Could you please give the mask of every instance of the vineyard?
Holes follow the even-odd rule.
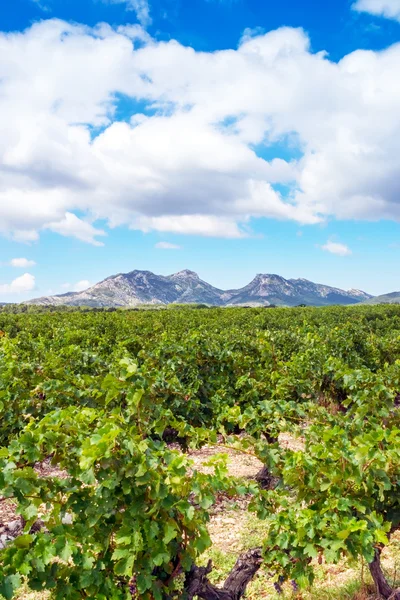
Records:
[[[21,587],[57,600],[93,599],[100,600],[170,600],[175,599],[240,600],[261,573],[271,583],[277,596],[300,598],[314,585],[318,567],[343,562],[362,564],[379,597],[400,600],[393,575],[382,566],[385,553],[400,529],[400,306],[379,306],[279,309],[202,309],[184,308],[148,311],[0,313],[0,598],[17,598]],[[223,579],[215,577],[215,566],[211,561],[210,519],[221,503],[238,503],[257,525],[257,544],[237,554]],[[233,473],[227,464],[242,456],[258,469]],[[208,460],[199,464],[195,456],[207,449]]]

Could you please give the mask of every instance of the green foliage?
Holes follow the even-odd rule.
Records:
[[[135,589],[141,599],[181,598],[183,577],[210,543],[207,531],[209,511],[219,490],[234,494],[254,492],[251,509],[268,522],[264,543],[265,565],[276,581],[295,580],[302,587],[313,581],[313,558],[335,562],[343,557],[372,559],[375,549],[387,545],[391,532],[400,525],[400,307],[392,306],[319,309],[183,309],[156,311],[80,311],[0,313],[0,409],[2,420],[0,435],[0,496],[14,499],[26,523],[24,533],[0,553],[0,594],[9,599],[25,578],[32,590],[50,589],[54,598],[131,598]],[[167,442],[178,441],[183,449],[216,442],[219,433],[225,445],[258,456],[280,483],[271,491],[260,490],[229,479],[223,456],[213,460],[210,474],[195,471],[188,456]],[[63,471],[63,477],[42,477],[33,466],[47,458]],[[299,440],[295,450],[277,441],[284,432]],[[39,517],[44,522],[41,531],[30,530]]]

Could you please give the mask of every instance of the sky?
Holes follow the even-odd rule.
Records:
[[[38,296],[82,290],[110,275],[140,269],[166,275],[187,268],[219,288],[237,288],[247,284],[257,273],[276,273],[288,278],[302,278],[347,289],[358,288],[375,295],[400,290],[400,0],[129,0],[0,0],[0,302],[17,302]]]

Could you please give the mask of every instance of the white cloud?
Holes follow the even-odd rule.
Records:
[[[265,33],[265,29],[259,26],[252,28],[249,27],[245,28],[242,34],[240,41],[241,44],[248,42],[249,40],[253,38],[264,34]]]
[[[78,282],[73,286],[73,291],[78,292],[83,291],[90,287],[91,285],[91,283],[87,280],[82,280]]]
[[[116,4],[126,4],[127,10],[134,11],[136,14],[138,21],[145,27],[151,24],[152,21],[150,15],[150,6],[148,0],[102,0],[105,2]]]
[[[142,217],[137,219],[135,224],[131,224],[133,229],[138,229],[145,232],[154,231],[174,233],[185,235],[196,235],[208,237],[237,238],[248,237],[247,231],[242,231],[233,220],[215,217],[208,215],[179,215],[181,216],[149,217]]]
[[[91,287],[92,283],[87,280],[81,280],[74,284],[66,283],[62,284],[61,287],[63,290],[76,292],[80,292],[85,290],[90,287]]]
[[[26,258],[12,258],[10,262],[10,266],[18,268],[27,268],[32,267],[36,265],[36,261],[30,260]]]
[[[37,231],[33,230],[16,229],[11,232],[11,236],[13,240],[19,242],[29,244],[39,240],[39,235]],[[0,231],[1,234],[1,228]]]
[[[357,0],[353,5],[353,9],[360,12],[366,12],[374,15],[381,16],[386,18],[393,19],[400,21],[400,0]]]
[[[155,248],[160,249],[173,250],[177,250],[181,249],[181,246],[179,245],[167,242],[159,242],[155,244]]]
[[[29,273],[25,273],[25,274],[15,279],[10,283],[0,284],[0,294],[6,295],[11,294],[19,294],[30,291],[34,290],[35,286],[35,277]]]
[[[49,9],[49,7],[44,3],[40,0],[33,0],[31,1],[39,7],[39,8],[45,12],[47,12]]]
[[[106,235],[104,231],[93,227],[89,222],[79,219],[75,214],[67,212],[61,221],[46,224],[45,228],[53,231],[67,237],[75,237],[80,240],[96,246],[103,246],[103,243],[95,239],[95,236],[101,236]]]
[[[348,256],[352,254],[352,252],[349,247],[344,244],[332,241],[327,241],[325,245],[322,246],[322,249],[330,253],[340,256]]]
[[[233,238],[251,236],[251,220],[262,218],[293,220],[301,225],[317,223],[329,219],[400,219],[400,91],[395,75],[400,69],[400,43],[381,52],[356,50],[335,64],[323,53],[312,54],[306,34],[301,29],[284,28],[261,35],[249,31],[236,49],[200,53],[173,40],[159,43],[137,25],[114,30],[104,23],[94,28],[53,20],[40,21],[21,33],[0,33],[0,172],[0,234],[25,242],[36,241],[44,229],[100,246],[105,233],[96,223],[148,231]],[[116,122],[115,110],[121,96],[139,101],[142,109],[124,122]],[[299,159],[263,161],[256,153],[266,145],[270,154],[294,148]]]

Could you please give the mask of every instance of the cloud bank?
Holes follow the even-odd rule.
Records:
[[[21,33],[0,33],[0,130],[0,234],[25,242],[35,242],[45,229],[95,245],[104,244],[105,227],[126,226],[135,230],[233,238],[250,236],[253,221],[260,218],[292,220],[302,224],[314,224],[329,219],[400,219],[400,90],[394,75],[400,70],[400,43],[380,52],[359,50],[334,63],[323,53],[312,53],[308,37],[301,29],[283,28],[264,34],[246,35],[236,49],[200,53],[175,41],[157,42],[137,25],[115,29],[103,23],[94,28],[47,19]],[[124,120],[116,119],[123,105]]]

